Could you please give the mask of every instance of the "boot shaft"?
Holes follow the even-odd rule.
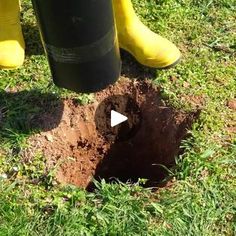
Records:
[[[4,27],[6,23],[7,24],[14,24],[18,22],[19,22],[20,12],[20,5],[19,0],[0,0],[0,27]]]
[[[125,23],[132,21],[137,18],[136,14],[133,7],[131,0],[113,0],[113,6],[114,12],[116,19],[118,19],[120,20],[115,22],[119,25],[127,24]]]

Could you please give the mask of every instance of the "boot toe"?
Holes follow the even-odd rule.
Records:
[[[179,50],[176,47],[176,50],[164,50],[160,53],[156,54],[156,56],[154,57],[149,57],[147,56],[143,58],[146,58],[144,64],[149,67],[152,67],[161,69],[173,67],[175,65],[179,62],[181,58],[181,54]]]
[[[24,48],[18,41],[12,40],[7,40],[9,41],[4,41],[0,43],[0,68],[3,69],[12,69],[20,67],[23,63],[24,59]]]

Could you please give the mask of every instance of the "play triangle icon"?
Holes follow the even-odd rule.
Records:
[[[125,116],[113,110],[111,110],[111,127],[114,127],[128,120],[128,117]]]

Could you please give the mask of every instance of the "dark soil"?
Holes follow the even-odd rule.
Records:
[[[72,100],[64,100],[64,108],[61,120],[58,126],[49,131],[42,132],[31,138],[31,152],[42,151],[47,159],[47,164],[50,168],[57,167],[57,180],[61,183],[67,183],[86,188],[92,187],[91,182],[94,178],[96,179],[105,178],[108,182],[118,178],[121,181],[136,181],[140,178],[148,179],[147,186],[154,186],[162,180],[166,176],[167,172],[163,166],[170,167],[174,165],[175,159],[183,150],[180,149],[181,141],[187,137],[187,131],[198,116],[198,112],[188,113],[176,110],[166,105],[162,100],[158,88],[153,87],[150,82],[121,79],[118,83],[95,95],[96,98],[94,103],[82,107]],[[96,127],[96,123],[94,119],[96,111],[100,103],[111,96],[124,94],[133,99],[139,109],[134,109],[141,114],[136,121],[138,121],[141,116],[142,120],[134,135],[125,140],[114,139],[109,140],[99,132]],[[48,125],[47,120],[40,119],[41,126],[46,126],[48,131]],[[120,135],[119,130],[112,135]],[[46,118],[50,113],[41,115]]]

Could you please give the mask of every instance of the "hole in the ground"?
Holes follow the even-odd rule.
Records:
[[[116,179],[124,182],[131,181],[135,182],[139,179],[148,179],[147,186],[155,186],[166,176],[167,172],[163,166],[170,167],[175,163],[175,159],[181,151],[180,147],[182,140],[186,138],[188,132],[200,112],[192,112],[188,113],[180,111],[168,106],[162,101],[159,90],[153,86],[150,82],[142,81],[132,81],[123,79],[116,84],[103,91],[96,94],[96,100],[94,103],[84,106],[75,105],[71,100],[64,101],[64,110],[61,122],[58,127],[53,130],[41,133],[31,138],[31,154],[33,148],[40,149],[47,158],[47,163],[50,168],[60,163],[57,175],[58,182],[72,184],[89,189],[93,187],[92,182],[94,178],[98,180],[103,178],[109,181]],[[142,117],[142,122],[137,133],[126,141],[109,141],[98,132],[94,120],[95,112],[101,102],[109,96],[127,94],[135,100],[140,109]]]
[[[123,182],[136,182],[140,179],[147,179],[145,186],[151,187],[156,186],[168,175],[167,169],[175,164],[175,159],[182,150],[180,148],[180,144],[187,135],[187,131],[191,126],[196,117],[196,113],[192,113],[188,114],[179,112],[169,107],[156,106],[151,103],[147,103],[143,105],[143,124],[136,136],[128,141],[115,143],[111,145],[109,149],[105,154],[103,158],[96,167],[94,178],[98,180],[101,179],[106,179],[106,181],[115,181],[117,179]],[[89,187],[93,187],[92,183]]]

